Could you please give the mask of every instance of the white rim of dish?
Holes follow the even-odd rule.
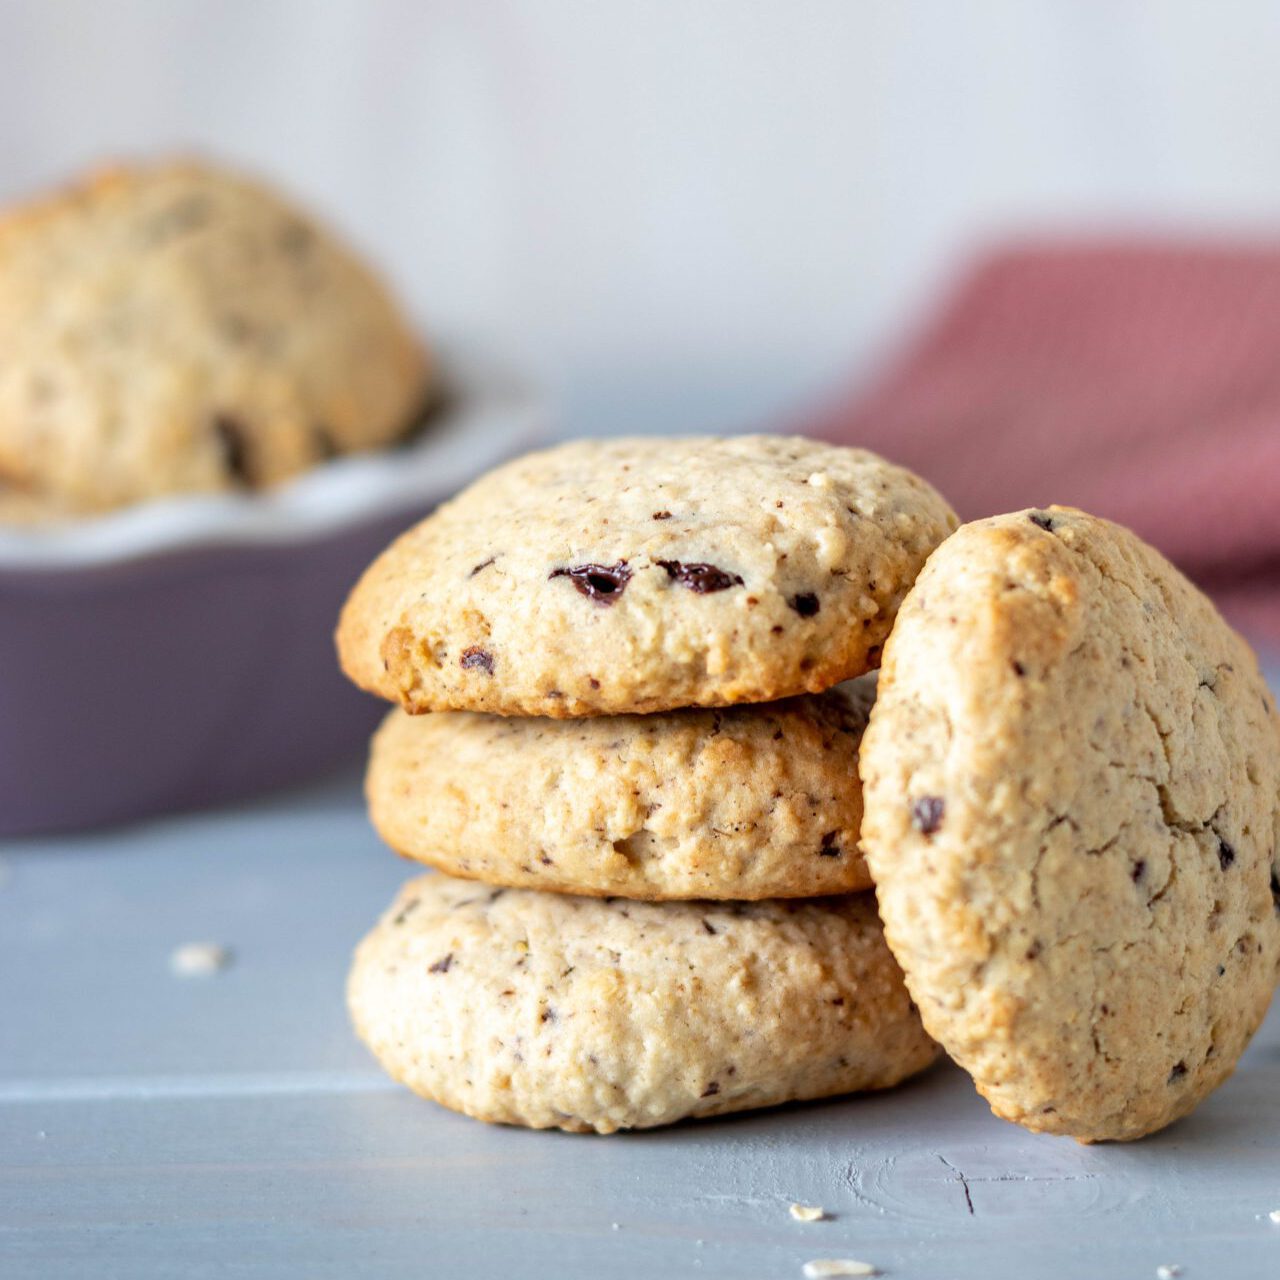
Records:
[[[80,569],[115,564],[199,548],[262,544],[276,546],[310,541],[425,500],[444,500],[479,472],[532,441],[548,419],[545,401],[522,377],[490,358],[446,347],[441,360],[450,384],[451,403],[428,424],[421,437],[403,446],[336,458],[272,490],[246,494],[180,495],[50,527],[0,526],[0,570]]]

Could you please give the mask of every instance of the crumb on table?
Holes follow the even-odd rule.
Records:
[[[232,961],[232,951],[223,945],[206,942],[189,942],[179,946],[171,953],[169,961],[171,971],[178,977],[196,977],[211,976],[227,968]]]

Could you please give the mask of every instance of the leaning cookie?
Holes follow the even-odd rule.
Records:
[[[862,752],[865,811],[862,836],[889,938],[929,1030],[972,1076],[995,1112],[1028,1128],[1094,1140],[1136,1138],[1177,1120],[1227,1077],[1265,1014],[1280,963],[1280,722],[1250,649],[1171,565],[1127,530],[1073,509],[1050,508],[1003,516],[964,527],[934,555],[898,614]]]
[[[397,851],[456,875],[502,885],[643,899],[800,897],[865,890],[871,883],[857,844],[862,813],[857,751],[874,691],[874,676],[825,693],[757,706],[576,720],[509,718],[462,712],[413,716],[393,710],[374,740],[366,783],[371,817],[381,836]]]
[[[433,369],[405,317],[372,271],[333,236],[272,190],[213,165],[179,162],[115,168],[0,220],[0,480],[26,496],[25,516],[99,511],[166,494],[236,490],[271,485],[337,454],[385,446],[412,427],[431,389]]]
[[[411,881],[357,951],[348,986],[348,1003],[358,1032],[390,1075],[426,1097],[486,1121],[603,1133],[891,1085],[924,1068],[936,1056],[885,944],[870,894],[793,904],[634,903],[495,888],[434,874]]]
[[[522,458],[488,475],[393,544],[368,570],[345,605],[337,636],[343,668],[356,683],[414,711],[455,710],[570,717],[767,701],[825,688],[873,669],[901,598],[931,550],[953,529],[956,519],[944,500],[920,478],[867,452],[793,438],[756,436],[735,438],[641,439],[573,443]]]

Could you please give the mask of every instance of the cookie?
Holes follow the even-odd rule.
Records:
[[[462,712],[412,716],[394,709],[374,739],[366,784],[371,817],[381,836],[397,851],[450,873],[501,885],[641,899],[801,897],[867,889],[871,883],[857,845],[861,815],[857,752],[875,686],[872,676],[834,691],[759,706],[566,720],[509,718]]]
[[[863,846],[874,877],[887,935],[930,1032],[970,1074],[997,1114],[1027,1127],[1089,1141],[1138,1138],[1178,1119],[1227,1077],[1265,1014],[1280,964],[1280,719],[1250,650],[1184,576],[1128,530],[1079,511],[1054,507],[1007,515],[965,526],[936,552],[898,613],[861,755],[864,784]]]
[[[5,525],[30,529],[48,526],[73,518],[75,514],[53,499],[5,484],[0,481],[0,527]]]
[[[365,573],[343,610],[337,638],[343,668],[357,684],[416,711],[465,710],[560,718],[766,701],[824,689],[873,668],[899,602],[932,548],[954,527],[954,514],[920,478],[869,453],[795,438],[757,437],[583,441],[536,453],[492,472],[394,543]]]
[[[887,948],[871,897],[867,894],[798,903],[638,903],[485,887],[436,873],[412,880],[357,951],[348,986],[348,1002],[357,1031],[389,1074],[422,1095],[486,1121],[601,1133],[893,1085],[927,1065],[935,1055]]]
[[[363,263],[298,210],[265,188],[224,171],[193,162],[113,169],[0,221],[0,482],[87,513],[165,494],[235,490],[271,485],[337,454],[383,446],[412,427],[430,390],[431,365],[395,303]]]

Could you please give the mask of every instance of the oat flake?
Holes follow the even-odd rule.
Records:
[[[210,976],[228,967],[231,962],[232,954],[229,948],[217,944],[205,942],[190,942],[177,947],[170,955],[170,969],[176,975],[182,977],[201,977]]]
[[[807,1280],[821,1280],[828,1277],[865,1277],[879,1275],[878,1269],[873,1264],[853,1259],[815,1259],[804,1264],[803,1273]]]
[[[804,1222],[812,1222],[819,1221],[825,1218],[825,1210],[819,1206],[814,1206],[797,1203],[792,1203],[789,1207],[790,1214],[793,1219]]]

